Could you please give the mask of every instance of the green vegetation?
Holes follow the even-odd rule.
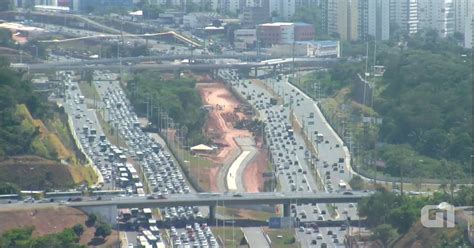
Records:
[[[5,194],[20,194],[20,190],[17,185],[10,183],[4,182],[0,182],[0,195]]]
[[[372,103],[366,105],[360,104],[363,95],[357,73],[364,75],[365,67],[365,60],[358,61],[354,60],[344,61],[327,71],[313,72],[293,81],[296,85],[309,94],[315,96],[314,82],[320,82],[322,96],[330,97],[321,103],[323,112],[341,137],[348,136],[346,127],[350,127],[353,139],[353,144],[359,148],[354,158],[354,164],[361,173],[372,177],[377,170],[385,177],[405,177],[412,182],[429,178],[441,180],[466,179],[473,174],[470,155],[472,148],[472,61],[471,52],[458,46],[453,38],[443,39],[437,38],[436,32],[428,31],[407,38],[401,43],[395,40],[377,43],[377,65],[383,65],[386,71],[382,77],[374,78],[375,84]],[[346,56],[359,57],[366,55],[366,43],[351,43],[344,49]],[[381,123],[364,124],[363,117],[377,118]],[[373,63],[374,52],[370,51],[368,68],[370,73]],[[341,125],[344,120],[350,125]],[[368,46],[373,49],[373,42]]]
[[[205,112],[200,108],[202,104],[200,97],[195,88],[196,84],[194,80],[185,78],[173,79],[163,79],[160,74],[150,71],[144,71],[136,74],[133,80],[127,84],[127,90],[131,96],[132,102],[136,110],[140,113],[146,113],[146,105],[145,100],[150,98],[154,106],[153,113],[154,119],[150,121],[158,126],[162,125],[160,115],[159,108],[166,113],[174,122],[185,126],[184,130],[184,136],[188,139],[188,144],[193,145],[201,143],[207,143],[208,139],[202,134],[202,128],[205,122]]]
[[[448,193],[444,191],[440,192],[435,192],[433,196],[425,197],[410,197],[395,194],[381,189],[377,192],[369,197],[361,200],[358,207],[359,215],[367,218],[368,227],[376,227],[382,224],[388,224],[397,229],[400,234],[405,234],[418,219],[420,215],[421,208],[426,205],[436,205],[443,201],[447,201],[456,206],[472,206],[474,203],[474,188],[471,187],[461,186],[459,191],[455,193],[452,192]]]
[[[367,186],[363,179],[359,176],[358,175],[354,175],[349,182],[350,187],[354,190],[359,190],[366,189],[367,187]]]
[[[269,237],[272,243],[272,247],[281,248],[285,247],[286,248],[290,247],[290,248],[294,247],[295,248],[300,246],[296,242],[294,230],[295,229],[265,229],[265,231]]]
[[[307,6],[296,9],[293,17],[292,20],[296,22],[302,22],[310,24],[314,24],[313,25],[315,29],[316,37],[318,39],[326,39],[330,38],[327,34],[327,27],[324,20],[324,14],[323,16],[324,10],[320,7],[316,5],[312,6]]]
[[[463,232],[466,228],[461,220],[456,222],[456,229],[449,229],[450,233],[445,230],[423,228],[419,222],[421,208],[426,205],[436,205],[444,201],[449,202],[455,206],[472,206],[474,203],[474,188],[471,187],[461,186],[458,192],[453,192],[447,193],[445,187],[442,187],[442,191],[436,192],[432,196],[414,197],[403,196],[388,192],[383,189],[379,189],[376,193],[371,196],[360,201],[358,207],[359,215],[367,220],[368,227],[373,229],[374,233],[372,237],[376,240],[378,240],[386,247],[392,247],[396,241],[395,247],[410,247],[415,240],[419,240],[428,241],[429,244],[438,245],[442,243],[449,244],[441,247],[469,247],[469,241],[466,236],[463,236]],[[398,234],[402,235],[399,240]],[[427,247],[432,247],[432,245],[427,245]]]
[[[397,237],[397,233],[395,229],[391,226],[387,224],[382,224],[374,228],[372,237],[374,240],[378,240],[382,243],[383,247],[388,247],[389,244],[393,239]]]
[[[224,242],[224,247],[238,247],[244,243],[245,241],[243,233],[239,227],[231,228],[233,227],[212,227],[212,232]],[[230,226],[232,224],[225,224]]]
[[[105,238],[111,234],[112,230],[111,225],[109,224],[104,223],[100,223],[96,226],[96,230],[94,234],[96,237],[100,237]]]
[[[7,248],[28,248],[26,247],[35,248],[58,248],[69,247],[73,248],[86,247],[79,244],[79,238],[71,228],[67,228],[61,232],[47,235],[39,237],[33,237],[32,235],[35,227],[27,227],[25,228],[17,229],[13,229],[6,232],[0,237],[0,247]]]
[[[77,236],[80,237],[84,232],[84,226],[81,224],[78,224],[74,225],[72,229]]]

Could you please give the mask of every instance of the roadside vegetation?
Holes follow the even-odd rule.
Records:
[[[471,160],[472,140],[472,61],[471,52],[458,46],[455,39],[439,39],[434,31],[426,31],[405,39],[405,43],[399,43],[395,40],[377,43],[376,64],[385,66],[384,76],[368,79],[375,82],[372,101],[368,92],[364,98],[358,73],[364,78],[366,43],[349,44],[343,51],[346,58],[350,56],[351,60],[344,60],[329,71],[320,71],[308,74],[292,81],[311,96],[316,97],[315,82],[319,82],[321,95],[324,99],[321,104],[322,111],[342,138],[347,139],[351,129],[352,145],[356,150],[353,163],[358,171],[367,176],[373,177],[377,170],[379,177],[392,178],[405,177],[412,181],[419,179],[437,179],[438,183],[455,179],[466,179],[473,175]],[[370,46],[368,71],[372,72],[374,43],[370,42]],[[343,125],[344,121],[350,125]]]
[[[0,64],[0,182],[13,184],[22,189],[34,190],[51,189],[65,189],[81,183],[92,184],[96,179],[94,172],[88,167],[84,167],[85,157],[77,148],[67,124],[67,117],[61,109],[39,97],[34,91],[30,80],[21,73],[10,70],[5,59]]]
[[[208,139],[204,135],[202,131],[206,118],[206,114],[201,108],[202,103],[199,95],[196,89],[196,81],[188,78],[168,79],[162,77],[159,73],[150,71],[142,71],[136,73],[133,79],[127,85],[127,90],[133,105],[138,113],[142,115],[146,114],[147,108],[147,100],[151,103],[150,111],[153,117],[151,121],[158,127],[166,124],[162,118],[165,114],[171,118],[175,124],[180,125],[175,128],[186,127],[181,129],[190,146],[202,143],[207,143]]]
[[[362,199],[359,203],[358,208],[359,214],[362,218],[366,218],[366,223],[369,228],[374,228],[373,238],[383,243],[386,247],[405,235],[410,235],[412,228],[420,229],[419,221],[421,208],[427,205],[437,205],[441,202],[448,202],[455,206],[472,206],[474,203],[474,188],[465,186],[461,186],[456,193],[452,187],[448,189],[446,184],[439,191],[429,196],[411,196],[401,195],[389,192],[381,188],[374,194],[367,198]],[[443,239],[446,244],[451,244],[446,247],[469,245],[469,240],[463,234],[463,230],[467,230],[466,221],[457,221],[457,233],[452,235],[449,239]],[[430,236],[426,233],[425,236]]]
[[[25,227],[27,228],[15,229],[9,230],[0,237],[0,247],[10,248],[19,247],[41,248],[45,247],[54,248],[70,247],[72,248],[87,247],[79,244],[79,235],[76,234],[72,228],[65,229],[61,232],[56,233],[38,237],[33,237],[34,227]]]
[[[271,241],[271,247],[283,247],[288,248],[295,247],[293,248],[300,247],[300,244],[296,242],[295,234],[294,229],[273,229],[265,228],[265,233],[267,234]]]
[[[223,242],[223,246],[226,247],[239,247],[246,244],[246,239],[245,241],[243,233],[240,228],[241,227],[234,227],[236,228],[228,227],[212,227],[212,232]]]

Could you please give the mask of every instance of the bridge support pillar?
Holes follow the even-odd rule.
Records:
[[[210,223],[214,223],[216,219],[216,206],[212,205],[210,205],[209,208],[209,221]]]
[[[272,69],[272,75],[275,76],[276,76],[277,66],[277,64],[273,65],[272,67],[273,71]]]
[[[254,77],[257,78],[258,76],[258,67],[255,67],[254,70]]]
[[[283,217],[290,217],[291,209],[290,211],[291,207],[289,203],[286,204],[283,204]]]

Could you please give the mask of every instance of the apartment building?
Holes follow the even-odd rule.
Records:
[[[403,33],[414,34],[418,32],[418,7],[417,0],[390,0],[390,8],[389,6],[390,12],[390,24],[398,29]]]
[[[294,0],[268,0],[268,5],[270,16],[275,17],[279,19],[286,20],[290,20],[294,15],[296,8],[296,1]]]
[[[441,37],[446,37],[455,33],[455,0],[418,0],[418,6],[419,28],[422,29],[434,29],[438,31]]]
[[[337,36],[341,40],[357,40],[359,37],[359,0],[327,0],[327,12],[328,34]]]
[[[363,2],[367,2],[367,9],[360,9],[359,13],[363,12],[367,12],[367,19],[364,25],[367,25],[367,28],[364,28],[364,32],[366,30],[367,33],[361,33],[365,37],[370,36],[377,40],[388,40],[390,36],[390,17],[389,19],[390,13],[390,5],[389,1],[383,0],[358,0]]]

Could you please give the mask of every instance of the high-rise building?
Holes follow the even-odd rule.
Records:
[[[418,9],[419,29],[434,29],[438,31],[441,37],[446,37],[453,34],[455,30],[455,11],[454,4],[455,0],[418,0]]]
[[[272,17],[277,18],[283,20],[290,20],[293,16],[295,12],[296,7],[296,3],[295,0],[269,0],[268,7],[269,5],[269,12],[271,16]]]
[[[389,5],[389,1],[383,0],[366,0],[364,1],[368,1],[368,6],[367,13],[368,11],[367,22],[367,34],[373,37],[377,40],[388,40],[390,35]],[[359,0],[360,2],[365,0]]]
[[[390,0],[390,24],[395,30],[399,30],[404,33],[413,34],[418,32],[418,9],[417,0]]]
[[[470,15],[472,16],[472,0],[454,0],[454,26],[455,32],[465,33],[465,26],[470,24],[469,14]]]
[[[359,27],[359,0],[327,0],[327,15],[328,31],[329,35],[333,35],[338,36],[342,40],[357,40],[359,37],[358,33]]]
[[[466,17],[466,21],[464,33],[464,47],[467,48],[471,49],[473,48],[474,32],[474,13],[473,15],[474,7],[474,1],[471,1],[468,5],[468,16]]]

